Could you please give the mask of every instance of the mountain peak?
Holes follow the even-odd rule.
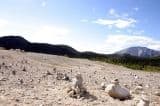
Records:
[[[115,53],[115,54],[122,55],[128,54],[132,56],[135,56],[144,58],[153,57],[160,56],[160,51],[155,51],[157,50],[150,49],[146,47],[136,46],[137,47],[132,47],[125,49],[122,50]]]

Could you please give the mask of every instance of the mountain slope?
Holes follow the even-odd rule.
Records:
[[[18,36],[7,36],[3,37],[0,37],[0,47],[3,47],[7,49],[20,49],[26,51],[32,52],[43,53],[58,55],[66,55],[70,57],[77,57],[79,56],[79,52],[72,48],[68,46],[64,45],[54,45],[43,43],[32,43],[26,40],[22,37]]]
[[[115,54],[122,55],[128,54],[128,55],[140,57],[144,58],[153,57],[160,56],[160,51],[153,50],[145,47],[132,47],[125,49],[115,53]]]

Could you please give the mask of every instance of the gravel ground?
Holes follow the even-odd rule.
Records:
[[[142,94],[147,95],[150,101],[150,106],[160,106],[160,90],[160,73],[154,72],[155,73],[150,72],[146,72],[142,71],[129,69],[124,67],[110,64],[96,61],[92,61],[85,59],[78,59],[52,55],[41,54],[35,53],[31,53],[15,50],[0,50],[0,106],[136,106],[137,101],[139,100]],[[83,78],[84,87],[86,88],[89,93],[88,97],[84,98],[77,99],[69,97],[66,91],[67,87],[70,85],[71,81],[62,80],[60,76],[66,74],[71,80],[77,73],[81,73]],[[100,89],[101,84],[103,81],[106,85],[116,78],[118,78],[122,86],[127,86],[130,91],[132,96],[131,99],[122,101],[113,98],[108,95],[105,91]],[[144,89],[135,92],[136,86],[140,86]]]

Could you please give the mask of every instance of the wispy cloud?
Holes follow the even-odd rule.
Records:
[[[0,28],[6,27],[9,22],[7,20],[1,19],[0,20]]]
[[[109,11],[109,14],[114,15],[115,13],[115,9],[111,8]]]
[[[116,17],[120,17],[121,16],[117,13],[115,9],[112,8],[108,11],[109,15]]]
[[[115,18],[125,18],[129,17],[129,13],[124,12],[126,13],[121,13],[121,14],[117,12],[114,8],[110,8],[112,9],[109,9],[108,14],[109,15]]]
[[[108,15],[111,16],[108,20],[108,18],[100,18],[92,22],[95,23],[102,25],[110,27],[108,28],[113,28],[113,27],[121,29],[132,27],[136,26],[135,25],[136,22],[137,24],[137,20],[129,16],[129,13],[123,13],[121,14],[117,12],[114,8],[111,8],[110,10],[109,8]]]
[[[106,40],[104,44],[105,45],[101,47],[104,47],[100,49],[105,50],[102,52],[107,53],[113,53],[122,49],[134,46],[142,46],[150,48],[157,50],[160,50],[160,41],[153,39],[149,37],[143,36],[129,35],[125,35],[121,34],[123,35],[111,35],[107,36]]]
[[[54,44],[57,43],[64,43],[66,38],[67,38],[70,32],[70,31],[69,29],[64,27],[60,27],[49,25],[46,25],[42,26],[38,28],[30,34],[33,35],[29,37],[31,38],[27,38],[30,40],[34,42],[42,42],[47,43],[45,42]]]
[[[101,25],[103,25],[111,27],[115,27],[121,29],[131,27],[133,27],[136,22],[136,20],[132,18],[127,18],[129,19],[118,19],[114,20],[108,19],[98,19],[95,21],[93,22]]]
[[[41,2],[41,5],[42,7],[46,7],[47,3],[47,2],[48,1],[44,0]]]
[[[136,7],[132,9],[135,11],[139,11],[139,9],[140,8]]]

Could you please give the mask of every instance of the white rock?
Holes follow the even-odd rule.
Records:
[[[141,86],[136,86],[134,90],[134,93],[138,94],[142,92],[143,91],[143,87]]]
[[[155,91],[155,95],[158,96],[160,96],[160,91]]]
[[[138,79],[138,76],[134,76],[135,79]]]
[[[135,74],[133,75],[135,79],[136,79],[140,78]]]
[[[83,79],[81,75],[82,74],[77,74],[75,77],[75,78],[72,79],[72,87],[75,88],[81,88],[79,89],[83,88],[83,83],[82,85]]]
[[[105,90],[106,86],[104,82],[102,82],[101,85],[101,89],[104,90]]]
[[[111,97],[121,99],[126,99],[130,97],[130,93],[126,88],[122,88],[119,84],[118,80],[114,80],[116,81],[112,82],[112,84],[109,84],[106,88],[105,90]]]
[[[138,106],[149,106],[149,99],[147,98],[148,97],[143,95],[141,99],[137,105]]]
[[[145,85],[146,88],[150,88],[149,87],[148,83],[147,85]]]
[[[82,84],[83,80],[81,74],[77,74],[72,80],[72,86],[67,89],[67,92],[69,96],[75,98],[80,99],[78,98],[84,97],[87,91],[86,90],[83,86],[83,82]]]
[[[143,87],[141,86],[136,86],[135,90],[143,90]]]
[[[138,106],[149,106],[149,104],[142,100],[141,99],[137,105]]]

